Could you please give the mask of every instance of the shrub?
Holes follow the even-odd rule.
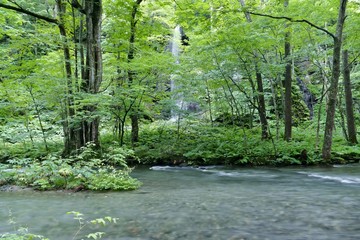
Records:
[[[62,158],[56,155],[50,155],[42,160],[16,159],[8,160],[13,170],[8,171],[2,170],[0,173],[0,183],[5,184],[12,184],[31,187],[38,190],[68,189],[79,190],[85,189],[96,190],[131,190],[140,187],[140,182],[130,176],[131,170],[133,170],[126,165],[125,158],[130,151],[125,151],[114,148],[104,155],[104,158],[98,157],[92,148],[92,144],[83,148],[79,155],[69,158]],[[107,164],[110,162],[112,165]]]

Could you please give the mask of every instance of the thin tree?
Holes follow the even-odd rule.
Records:
[[[347,139],[350,144],[356,144],[358,143],[356,134],[357,134],[356,130],[354,114],[353,105],[352,91],[350,75],[350,69],[351,67],[348,60],[348,49],[347,51],[346,49],[342,51],[343,69],[343,82],[345,94],[345,99],[346,115],[347,125],[348,139]]]
[[[346,12],[347,0],[341,0],[338,15],[336,30],[336,32],[333,38],[334,40],[333,56],[332,65],[332,73],[328,96],[326,122],[325,126],[324,139],[322,151],[322,156],[325,161],[329,161],[331,158],[332,136],[333,136],[334,123],[336,106],[336,102],[338,90],[338,85],[340,74],[340,63],[341,55],[342,39],[344,24],[346,16]]]
[[[258,108],[259,117],[261,125],[262,139],[268,139],[269,137],[268,128],[268,124],[266,114],[266,107],[264,93],[263,82],[262,75],[259,68],[257,61],[257,57],[258,53],[254,50],[255,60],[255,70],[257,86],[258,98],[257,97],[258,103]],[[248,22],[251,23],[252,21],[250,13],[246,10],[245,15],[245,16]],[[246,7],[244,0],[239,0],[240,5],[244,8]]]
[[[88,105],[83,107],[82,111],[88,115],[82,119],[77,126],[74,121],[73,102],[69,96],[71,96],[73,87],[71,79],[72,74],[69,43],[67,41],[67,33],[64,21],[64,14],[66,10],[66,4],[68,3],[63,0],[55,0],[58,11],[57,18],[46,16],[27,10],[15,1],[8,1],[9,4],[0,3],[0,8],[4,8],[28,15],[55,25],[59,28],[60,35],[63,37],[63,45],[67,83],[67,88],[64,113],[64,123],[63,127],[64,135],[64,154],[66,155],[90,142],[94,142],[96,146],[100,146],[99,137],[99,126],[100,118],[95,114],[96,110],[96,105]],[[85,66],[81,81],[81,91],[85,93],[94,94],[98,93],[102,79],[102,62],[101,39],[102,0],[93,0],[85,1],[84,6],[76,0],[72,0],[70,4],[86,17],[86,32],[87,36],[85,45],[86,55]]]
[[[133,61],[135,52],[136,26],[137,22],[136,17],[140,5],[143,0],[138,0],[134,3],[131,14],[130,27],[129,48],[127,58],[128,63],[130,63]],[[137,142],[139,141],[139,120],[138,113],[139,109],[136,107],[132,109],[132,111],[130,115],[131,123],[131,141],[133,145]],[[136,74],[132,69],[128,69],[128,78],[130,87],[133,83]]]
[[[288,28],[288,24],[286,24],[285,27],[286,31],[285,32],[285,46],[284,44],[285,56],[286,65],[285,68],[285,76],[284,85],[285,89],[284,110],[284,114],[285,130],[284,137],[286,141],[290,141],[292,137],[292,96],[291,92],[292,86],[292,62],[290,58],[291,58],[291,42],[290,44],[291,35],[290,31]],[[289,3],[289,0],[285,0],[284,3],[284,7],[287,8]]]
[[[277,19],[284,19],[291,22],[306,23],[312,27],[317,29],[326,33],[333,38],[334,45],[333,49],[332,70],[330,85],[328,90],[329,94],[328,95],[326,120],[322,152],[322,156],[325,161],[329,161],[331,158],[332,136],[333,136],[334,123],[336,106],[336,101],[338,90],[338,85],[340,74],[340,61],[341,55],[342,39],[344,24],[346,16],[346,12],[347,0],[340,0],[340,3],[336,27],[336,33],[334,34],[330,32],[324,28],[320,27],[309,21],[305,19],[294,19],[290,17],[282,16],[276,16],[248,11],[249,14]]]

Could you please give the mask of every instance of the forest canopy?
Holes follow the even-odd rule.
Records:
[[[114,152],[114,148],[133,150],[127,159],[130,163],[138,160],[145,164],[193,164],[302,165],[324,163],[344,163],[360,160],[356,128],[360,120],[360,71],[359,66],[360,0],[305,1],[301,0],[225,0],[220,1],[156,0],[0,0],[0,100],[1,162],[17,158],[48,159],[49,154],[58,154],[59,158],[79,155],[88,147],[100,154]]]

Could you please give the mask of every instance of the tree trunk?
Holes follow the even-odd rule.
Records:
[[[205,77],[206,89],[206,101],[208,105],[209,113],[209,117],[212,128],[214,124],[213,122],[212,109],[212,100],[209,87],[208,79],[206,78]]]
[[[272,99],[272,103],[274,107],[274,112],[276,119],[276,138],[278,141],[279,137],[279,131],[280,127],[279,120],[279,116],[277,100],[276,89],[276,83],[277,79],[276,78],[271,81],[271,87]]]
[[[343,64],[343,80],[345,95],[346,117],[347,125],[348,139],[349,143],[353,144],[357,144],[358,143],[356,133],[355,119],[354,116],[353,105],[352,92],[351,85],[350,72],[350,68],[348,60],[348,50],[343,50],[342,54]]]
[[[340,95],[338,92],[337,105],[338,110],[340,117],[340,125],[343,132],[343,134],[347,142],[348,141],[349,143],[349,140],[346,126],[345,119],[346,118],[345,115],[346,114],[345,111],[343,107],[342,98],[344,94],[343,92],[340,92]],[[340,91],[343,89],[339,89]]]
[[[338,84],[340,73],[340,59],[342,43],[342,36],[345,18],[347,0],[341,0],[339,10],[336,31],[334,38],[333,58],[332,69],[331,83],[330,83],[328,99],[327,106],[326,122],[325,126],[324,139],[322,151],[322,156],[325,161],[329,161],[331,158],[332,136],[333,136],[334,122],[335,117],[336,101],[338,89]]]
[[[86,39],[85,48],[86,56],[85,58],[83,44],[80,43],[81,81],[80,90],[77,86],[73,86],[71,70],[69,49],[64,48],[65,62],[65,67],[68,81],[67,88],[67,125],[64,129],[65,139],[65,145],[64,154],[67,155],[91,142],[95,144],[96,147],[100,147],[99,134],[99,128],[100,118],[94,114],[97,109],[97,105],[88,105],[78,110],[82,112],[86,117],[79,121],[80,122],[74,120],[75,115],[74,102],[72,95],[74,90],[79,90],[84,93],[97,94],[99,90],[102,79],[102,62],[101,39],[101,34],[102,0],[96,0],[86,1],[84,6],[74,0],[71,3],[73,7],[77,9],[86,16]],[[66,36],[65,26],[59,25],[60,31],[62,35]],[[81,43],[82,33],[82,19],[80,25],[79,42]],[[62,3],[64,10],[65,8],[64,2]],[[75,65],[79,64],[76,60]],[[78,73],[76,73],[76,77],[78,77]],[[60,0],[56,1],[59,2],[63,2]]]
[[[262,132],[262,139],[267,139],[269,138],[268,129],[268,125],[266,115],[266,108],[264,95],[263,84],[262,76],[260,71],[259,70],[257,63],[255,63],[255,67],[257,86],[258,98],[258,110],[260,121]],[[248,22],[252,22],[251,15],[246,10],[245,15],[245,16]],[[244,0],[239,0],[240,5],[244,8],[246,7]],[[258,53],[254,51],[255,58],[257,58]],[[257,59],[254,60],[257,61]]]
[[[134,43],[135,45],[136,22],[137,23],[136,19],[136,15],[138,11],[138,8],[142,1],[143,0],[138,0],[134,3],[131,15],[130,28],[129,49],[127,58],[129,64],[134,58],[135,48]],[[136,108],[132,110],[130,114],[131,124],[132,128],[131,129],[131,141],[133,145],[137,142],[139,141],[139,125],[138,121],[139,121],[138,115],[139,109],[138,107],[134,107]],[[130,87],[131,86],[134,80],[135,75],[134,71],[130,69],[128,72],[128,78]]]
[[[58,10],[59,18],[59,22],[58,26],[60,34],[62,38],[63,44],[64,63],[65,67],[66,79],[66,87],[65,98],[62,117],[63,122],[64,144],[63,155],[67,156],[77,147],[76,132],[75,128],[71,122],[72,118],[74,117],[75,113],[73,105],[74,105],[73,94],[72,75],[71,58],[69,44],[66,31],[64,24],[64,15],[66,12],[66,3],[62,0],[56,0],[56,6]]]
[[[94,0],[90,1],[85,1],[85,6],[84,10],[86,17],[86,31],[87,35],[86,42],[86,55],[85,72],[82,81],[81,90],[86,93],[94,94],[98,93],[102,79],[102,61],[101,38],[101,32],[102,0]],[[94,143],[96,147],[100,147],[99,134],[99,126],[100,120],[99,116],[93,115],[97,109],[97,105],[89,105],[84,107],[83,111],[84,111],[88,114],[87,119],[82,120],[81,126],[79,144],[83,146],[90,142]]]
[[[263,86],[263,82],[261,73],[258,70],[256,66],[256,78],[257,82],[258,100],[258,109],[261,126],[262,134],[262,139],[267,139],[269,138],[268,129],[268,125],[266,115],[266,110],[264,93]]]
[[[139,127],[138,114],[133,112],[130,116],[131,120],[131,125],[132,129],[131,134],[131,141],[134,146],[139,140]]]
[[[292,78],[291,74],[292,68],[292,62],[290,58],[291,56],[291,47],[290,40],[291,36],[290,34],[290,30],[288,30],[288,24],[286,24],[285,27],[286,30],[285,35],[285,59],[286,63],[285,72],[285,76],[284,85],[285,89],[284,114],[285,130],[284,137],[286,141],[290,141],[292,137],[292,98],[291,94],[292,84]],[[285,0],[284,3],[284,7],[287,8],[288,6],[289,1]]]

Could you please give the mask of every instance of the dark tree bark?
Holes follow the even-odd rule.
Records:
[[[352,92],[350,74],[350,68],[348,60],[348,50],[343,50],[342,54],[343,64],[343,80],[345,95],[346,117],[347,123],[348,139],[349,143],[353,144],[357,144],[358,143],[356,134],[357,134],[356,130],[354,114],[353,105]]]
[[[72,97],[73,93],[72,88],[73,90],[72,79],[72,71],[70,51],[66,30],[64,24],[64,15],[66,12],[66,3],[62,0],[56,0],[56,6],[58,10],[58,14],[59,22],[58,26],[63,43],[63,51],[65,63],[66,80],[67,84],[65,96],[65,102],[62,117],[63,122],[64,142],[64,146],[63,155],[70,155],[71,151],[76,149],[77,145],[76,136],[76,130],[72,127],[71,120],[75,114],[73,106],[74,101]]]
[[[85,67],[82,72],[82,78],[80,90],[82,92],[92,94],[97,94],[99,91],[100,85],[102,81],[102,53],[101,46],[102,0],[93,0],[85,1],[85,5],[83,6],[75,0],[72,1],[72,6],[85,15],[86,19],[86,37],[85,50],[86,54]],[[85,106],[80,110],[87,116],[80,121],[76,137],[77,147],[87,146],[85,145],[90,142],[94,143],[97,148],[100,147],[99,134],[100,117],[96,115],[97,106],[93,104]]]
[[[130,116],[131,120],[131,139],[132,145],[135,145],[139,140],[139,122],[138,113],[135,108]]]
[[[50,23],[57,24],[58,26],[59,22],[57,19],[46,16],[39,14],[35,13],[23,8],[17,4],[16,5],[16,6],[9,5],[2,3],[0,3],[0,8],[3,8],[11,10],[18,12],[23,13],[30,16],[35,17],[35,18],[43,20]],[[10,1],[8,2],[15,3],[14,1]]]
[[[291,47],[290,40],[291,36],[290,31],[286,28],[288,28],[288,24],[285,25],[286,30],[285,35],[285,59],[286,63],[285,70],[285,76],[284,85],[285,89],[284,110],[284,114],[285,130],[284,137],[286,141],[290,141],[292,137],[292,97],[291,93],[292,85],[292,78],[291,73],[292,69],[291,54]],[[285,0],[284,3],[284,7],[287,8],[289,3],[289,0]]]
[[[338,84],[340,73],[340,64],[342,41],[343,29],[346,16],[346,10],[347,0],[341,0],[339,10],[336,29],[336,33],[334,36],[333,61],[332,64],[332,74],[328,97],[327,107],[326,122],[325,126],[324,139],[322,151],[322,156],[325,161],[329,161],[331,158],[332,138],[333,134],[334,124],[336,105],[336,101],[338,90]]]
[[[86,42],[86,66],[85,75],[83,81],[83,88],[85,92],[92,93],[98,93],[100,85],[102,81],[102,61],[101,38],[101,27],[102,5],[102,0],[93,0],[91,1],[85,1],[86,21],[86,31],[87,35]]]
[[[127,59],[129,64],[134,58],[135,50],[135,49],[136,27],[137,22],[136,17],[137,12],[138,14],[138,9],[140,5],[143,0],[138,0],[134,3],[131,14],[130,29],[129,47]],[[138,107],[134,107],[136,108],[133,108],[130,115],[132,129],[131,127],[131,141],[133,145],[137,142],[139,141],[139,122],[138,124],[139,119],[138,115],[139,110]],[[128,77],[129,85],[131,86],[134,80],[136,74],[131,68],[128,72]]]
[[[261,75],[256,66],[256,79],[257,83],[258,99],[258,109],[261,126],[262,134],[262,139],[267,139],[269,138],[268,129],[268,124],[266,116],[266,109],[264,93],[262,75]]]

